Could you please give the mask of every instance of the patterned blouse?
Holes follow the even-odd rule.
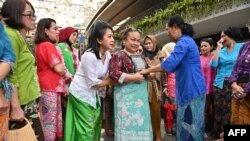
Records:
[[[109,70],[109,74],[112,79],[120,83],[124,83],[123,82],[125,78],[125,73],[135,73],[140,70],[146,68],[146,66],[147,66],[143,56],[141,55],[130,56],[126,54],[122,49],[121,51],[119,51],[115,54],[113,56],[110,62]]]
[[[66,91],[64,85],[65,85],[65,81],[63,77],[58,74],[58,73],[54,71],[54,66],[60,63],[62,63],[62,59],[60,55],[57,50],[55,45],[49,42],[43,42],[39,44],[38,44],[35,49],[35,53],[37,61],[38,76],[41,90],[43,91],[50,92],[56,92],[65,93]]]
[[[230,78],[230,82],[233,83],[233,82],[237,82],[237,80],[238,80],[240,76],[245,75],[243,76],[248,76],[248,82],[245,87],[244,89],[244,93],[245,92],[249,93],[250,91],[250,83],[249,79],[250,75],[250,41],[246,43],[245,43],[241,49],[235,65],[233,69],[232,74]]]

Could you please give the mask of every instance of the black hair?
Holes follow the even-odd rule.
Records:
[[[215,47],[216,46],[215,43],[212,38],[203,38],[200,42],[200,43],[205,42],[207,42],[210,46],[214,46]]]
[[[240,39],[242,37],[241,30],[238,28],[233,27],[229,27],[225,29],[222,31],[222,32],[229,37],[234,40]]]
[[[35,43],[38,44],[42,42],[48,41],[52,43],[54,43],[57,41],[51,41],[51,40],[45,32],[45,29],[50,29],[51,26],[53,22],[55,23],[57,22],[53,19],[49,18],[43,18],[41,19],[40,19],[38,23],[37,28],[35,35]]]
[[[175,16],[170,17],[167,23],[168,26],[171,27],[176,26],[180,28],[182,32],[183,35],[188,35],[192,37],[195,33],[193,29],[192,25],[189,24],[184,22],[183,18],[182,17],[178,15],[173,15]]]
[[[30,5],[32,9],[34,12],[35,14],[35,10],[34,8],[30,2],[26,0],[5,0],[5,1],[2,6],[1,12],[2,16],[5,20],[3,21],[10,27],[16,29],[20,29],[24,28],[24,25],[22,21],[22,13],[24,12],[26,4]]]
[[[107,23],[103,21],[99,20],[97,20],[92,26],[89,33],[88,40],[88,51],[92,51],[96,55],[97,59],[101,59],[100,56],[99,52],[100,48],[100,44],[97,41],[97,39],[101,40],[101,38],[102,40],[105,34],[107,29],[109,29],[113,31],[112,26]]]
[[[70,46],[68,47],[72,48],[72,44],[69,39],[71,37],[67,37],[69,38],[65,39],[65,42]]]

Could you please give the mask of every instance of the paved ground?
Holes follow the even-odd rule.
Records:
[[[176,141],[176,140],[175,136],[170,136],[165,134],[163,121],[162,120],[161,129],[162,137],[164,140],[162,141]],[[102,134],[101,141],[114,141],[114,137],[105,136],[107,135],[105,133],[104,130],[102,130]]]
[[[176,137],[174,136],[170,136],[166,134],[165,133],[163,121],[162,120],[161,129],[161,130],[163,141],[176,141]],[[103,129],[102,132],[102,136],[100,141],[114,141],[114,137],[106,136],[105,132],[104,131]],[[204,140],[207,141],[214,141],[214,139],[209,135],[211,134],[206,134],[209,136]]]
[[[170,136],[166,134],[165,133],[163,121],[162,120],[161,129],[161,130],[163,141],[176,141],[176,137],[174,136]],[[102,135],[100,141],[114,141],[114,137],[107,136],[104,131],[104,129],[102,129]],[[209,136],[204,140],[207,141],[214,141],[214,139],[210,136],[209,132],[207,135]],[[61,140],[56,140],[59,141],[63,141],[63,139],[59,139]]]

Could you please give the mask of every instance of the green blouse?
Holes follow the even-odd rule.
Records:
[[[6,27],[6,31],[9,37],[10,37],[14,52],[16,56],[16,61],[14,64],[13,75],[9,76],[9,80],[18,90],[18,94],[19,100],[21,105],[24,105],[28,103],[33,100],[37,99],[40,95],[40,89],[37,74],[35,63],[35,59],[33,55],[30,51],[28,47],[28,45],[20,33],[16,30],[9,27]]]

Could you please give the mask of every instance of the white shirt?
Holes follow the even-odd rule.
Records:
[[[82,101],[89,104],[95,108],[96,108],[96,106],[97,88],[92,87],[94,86],[101,82],[102,79],[104,79],[108,72],[108,67],[111,56],[110,52],[108,51],[105,52],[106,60],[105,58],[104,64],[101,59],[97,59],[94,53],[87,50],[82,56],[80,65],[70,85],[69,90],[69,91],[73,96]],[[98,101],[100,104],[100,100],[98,95]]]

